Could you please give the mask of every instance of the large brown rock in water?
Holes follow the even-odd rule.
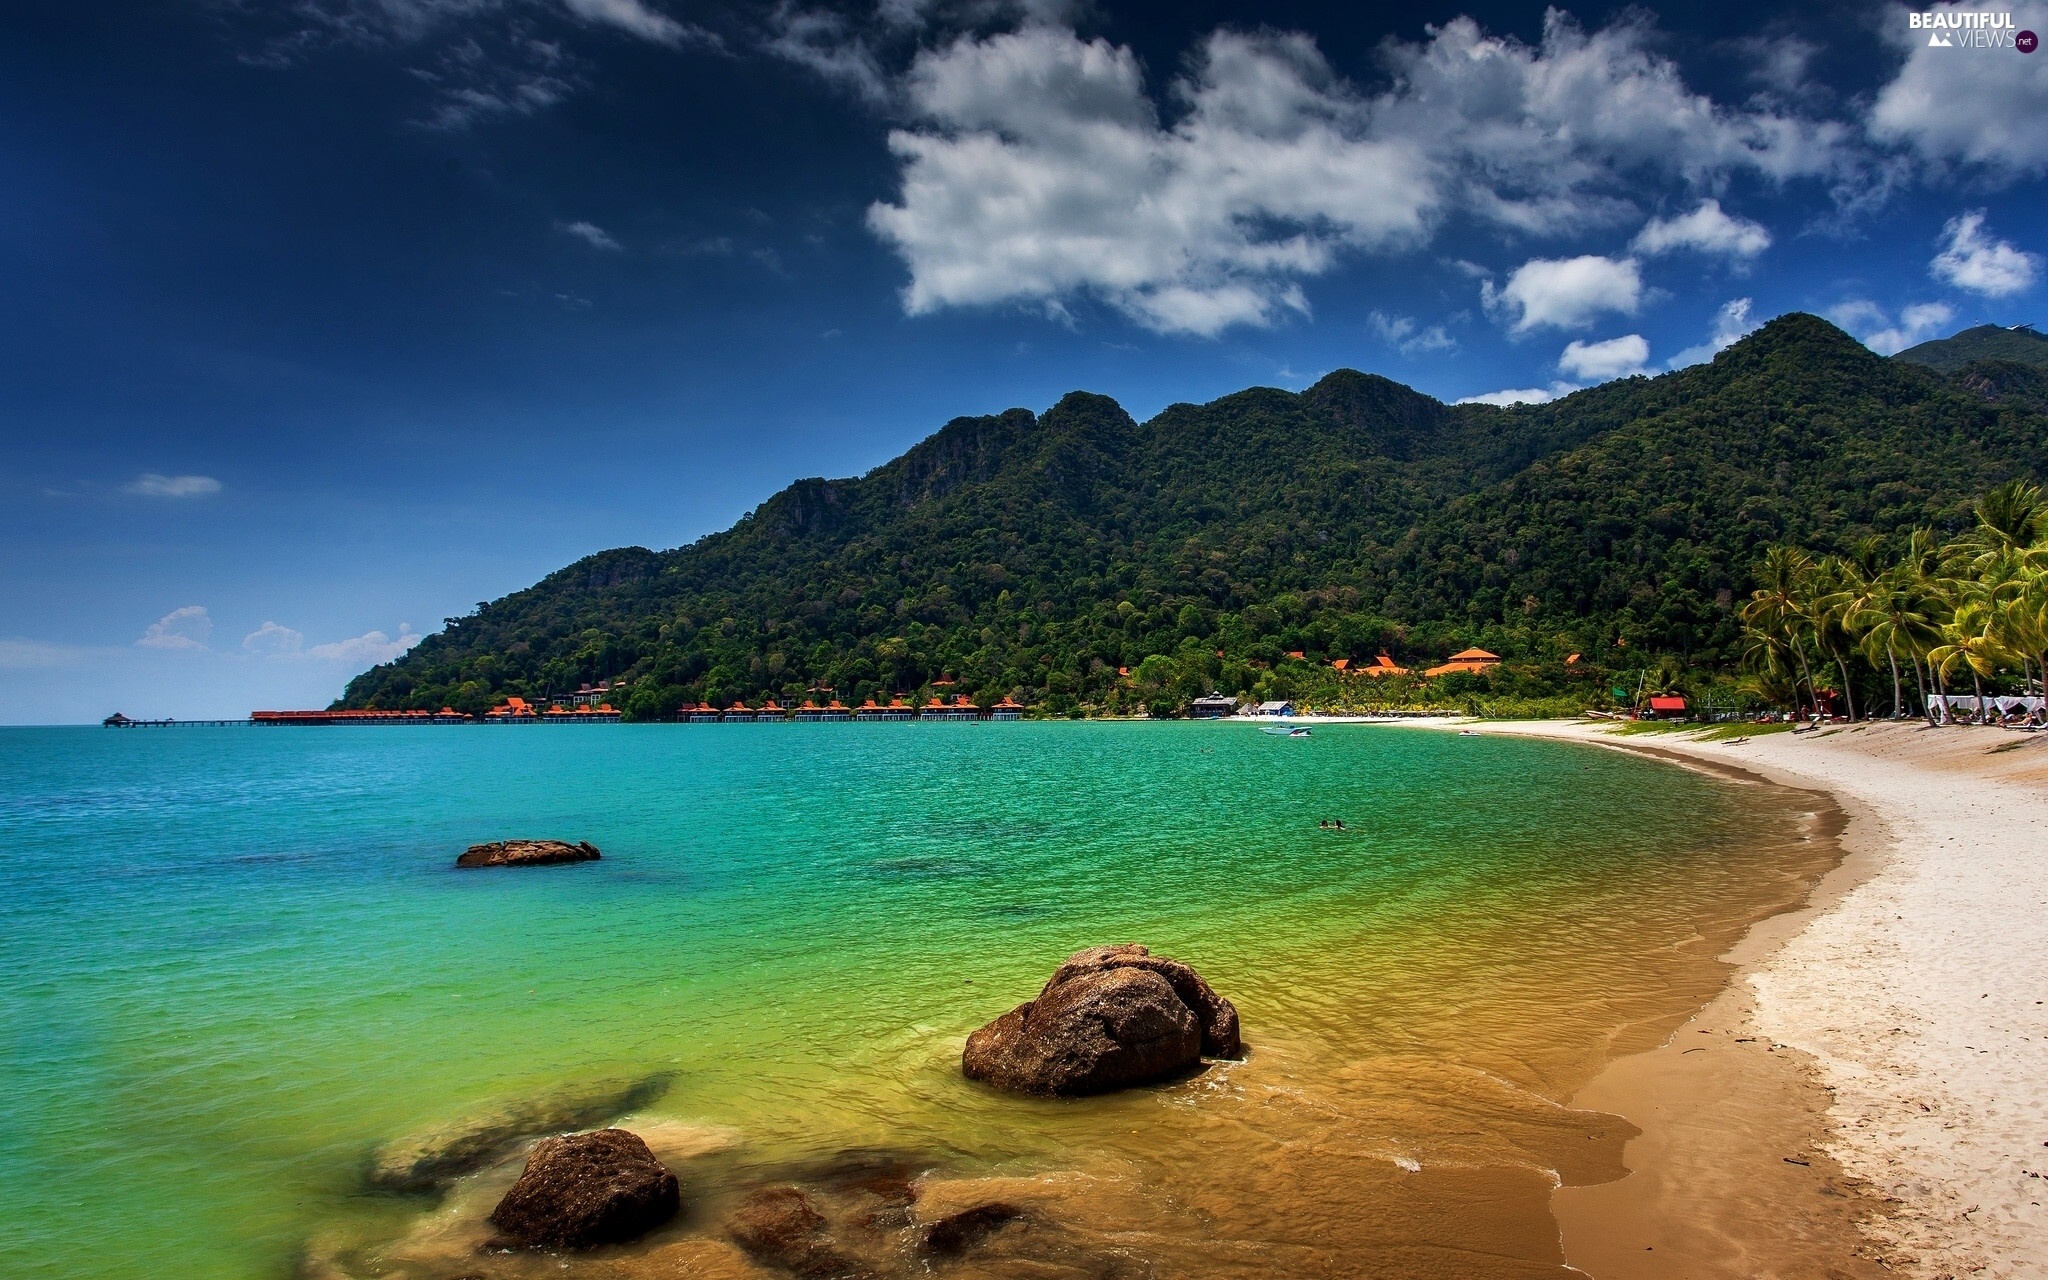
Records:
[[[1201,1033],[1196,1017],[1161,975],[1137,968],[1115,968],[1083,973],[1048,988],[1043,994],[971,1034],[963,1052],[963,1070],[968,1077],[1013,1092],[1065,1095],[1096,1093],[1159,1079],[1192,1067],[1200,1059]]]
[[[570,843],[557,840],[508,840],[475,845],[457,858],[457,868],[471,868],[509,866],[533,866],[597,860],[601,857],[599,850],[587,842]]]
[[[1137,943],[1090,948],[1072,955],[1047,983],[1046,991],[1082,974],[1117,968],[1138,968],[1161,975],[1196,1016],[1202,1032],[1201,1054],[1208,1057],[1235,1058],[1241,1054],[1238,1012],[1229,1000],[1217,994],[1191,966],[1177,960],[1150,954],[1148,948]]]
[[[521,1175],[490,1216],[490,1221],[513,1240],[528,1246],[578,1248],[632,1240],[665,1223],[679,1211],[679,1182],[654,1156],[642,1139],[626,1130],[612,1128],[545,1139],[536,1146]]]

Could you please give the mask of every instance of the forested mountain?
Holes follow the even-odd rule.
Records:
[[[2048,369],[2048,337],[2028,328],[2010,329],[1996,325],[1986,324],[1962,331],[1950,337],[1922,343],[1899,353],[1896,359],[1921,364],[1945,372],[1954,372],[1972,363],[1987,360],[2009,361]]]
[[[1919,525],[1966,528],[1971,499],[1995,483],[2048,470],[2048,400],[2041,371],[2010,364],[1973,365],[1953,375],[1874,355],[1824,320],[1797,314],[1779,318],[1701,367],[1614,382],[1539,407],[1448,406],[1381,377],[1340,370],[1300,394],[1257,388],[1136,422],[1110,399],[1076,391],[1045,412],[958,419],[899,458],[858,479],[797,481],[728,530],[667,553],[631,548],[601,552],[483,608],[351,682],[341,706],[481,709],[508,694],[539,696],[608,678],[630,715],[652,719],[698,699],[800,698],[819,686],[850,699],[920,690],[942,675],[985,700],[1008,694],[1053,713],[1168,703],[1197,690],[1282,691],[1331,659],[1388,653],[1412,666],[1475,643],[1511,659],[1500,678],[1565,680],[1564,657],[1582,652],[1594,678],[1668,654],[1702,666],[1732,662],[1752,565],[1763,545],[1790,541],[1824,551]]]

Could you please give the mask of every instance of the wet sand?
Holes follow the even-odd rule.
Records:
[[[1888,725],[1714,742],[1669,735],[1618,737],[1598,726],[1482,725],[1482,731],[1566,737],[1825,790],[1841,804],[1849,859],[1821,885],[1807,909],[1765,921],[1728,957],[1742,968],[1725,992],[1654,1051],[1617,1060],[1573,1098],[1574,1105],[1623,1114],[1644,1131],[1625,1148],[1629,1177],[1599,1186],[1560,1189],[1554,1203],[1567,1259],[1593,1277],[1881,1275],[2027,1277],[2048,1275],[2048,1217],[2043,1172],[2048,1155],[2048,875],[2048,739],[1996,730]]]

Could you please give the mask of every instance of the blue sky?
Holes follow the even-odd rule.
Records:
[[[1076,387],[1112,394],[1137,415],[1259,384],[1299,388],[1338,366],[1380,372],[1440,397],[1537,396],[1700,358],[1787,309],[1827,313],[1880,351],[1980,322],[2048,321],[2048,55],[2012,48],[2018,30],[2048,31],[2048,4],[1941,6],[1152,5],[986,0],[732,6],[667,0],[165,0],[148,4],[13,6],[0,31],[0,721],[35,723],[324,705],[353,673],[456,615],[607,545],[675,546],[725,526],[794,477],[864,472],[958,415],[1047,405]]]

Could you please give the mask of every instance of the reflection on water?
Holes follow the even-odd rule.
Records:
[[[830,1248],[872,1274],[1513,1277],[1561,1274],[1548,1190],[1618,1176],[1627,1125],[1560,1105],[1611,1054],[1648,1046],[1719,987],[1718,956],[1750,920],[1793,901],[1834,856],[1831,841],[1805,839],[1808,798],[1567,746],[1359,726],[1286,742],[1232,725],[990,725],[953,732],[889,724],[544,731],[0,731],[0,840],[16,894],[0,905],[1,1065],[18,1088],[0,1105],[0,1185],[19,1224],[9,1275],[510,1277],[765,1274],[734,1248],[726,1218],[760,1186],[798,1185],[827,1220]],[[641,1244],[569,1260],[489,1251],[485,1215],[519,1168],[517,1144],[432,1198],[362,1194],[370,1152],[599,1081],[673,1075],[629,1120],[685,1182],[685,1215]],[[1250,1056],[1161,1088],[1073,1102],[1009,1098],[963,1082],[957,1059],[966,1032],[1031,995],[1070,950],[1130,939],[1194,963],[1242,1012]],[[455,874],[447,866],[466,844],[514,834],[593,840],[606,859],[587,866]],[[1019,1209],[952,1256],[925,1252],[925,1224],[989,1201]],[[892,1208],[837,1174],[849,1151],[888,1154],[916,1196]]]

